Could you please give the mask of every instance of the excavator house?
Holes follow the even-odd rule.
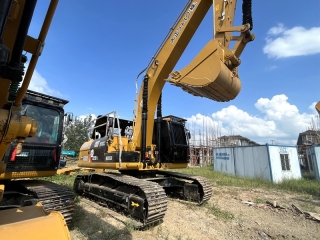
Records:
[[[172,115],[162,117],[161,92],[166,82],[178,87],[191,94],[221,102],[229,101],[235,98],[241,90],[241,83],[238,74],[238,68],[241,62],[239,58],[247,43],[254,39],[252,32],[251,0],[243,0],[242,6],[243,14],[243,26],[233,26],[234,15],[237,1],[233,0],[198,0],[188,2],[145,70],[142,85],[137,95],[133,121],[119,118],[116,111],[98,117],[90,140],[81,146],[78,166],[102,169],[102,173],[82,174],[78,175],[74,183],[75,192],[104,206],[109,207],[128,215],[143,227],[162,221],[167,209],[167,196],[172,196],[202,204],[209,200],[212,195],[212,188],[210,183],[206,178],[170,171],[169,169],[187,168],[189,161],[189,133],[185,126],[186,120]],[[190,63],[180,71],[174,70],[175,66],[210,7],[213,11],[214,36]],[[229,49],[230,41],[235,41],[233,49]],[[238,36],[231,36],[232,32],[239,32]]]

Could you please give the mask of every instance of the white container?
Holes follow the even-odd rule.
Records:
[[[290,179],[292,178],[297,179],[301,178],[301,171],[298,156],[297,147],[293,146],[267,145],[251,146],[222,147],[213,149],[214,157],[214,169],[217,171],[237,176],[255,178],[255,177],[260,178],[274,182],[280,182],[284,179]]]

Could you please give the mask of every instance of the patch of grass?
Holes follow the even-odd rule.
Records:
[[[128,233],[130,233],[134,231],[135,230],[135,226],[132,222],[132,220],[131,222],[129,218],[125,223],[125,228]]]
[[[75,204],[75,206],[73,214],[72,221],[69,227],[71,230],[77,228],[82,220],[83,220],[83,216],[85,216],[85,212],[84,211],[79,205],[80,204]]]
[[[231,188],[229,189],[228,189],[227,193],[232,196],[237,197],[239,196],[239,192],[240,190],[239,189]]]
[[[256,198],[254,199],[254,203],[260,204],[265,203],[266,203],[267,199],[262,197],[263,198]]]
[[[102,238],[99,239],[111,239],[109,240],[113,239],[115,240],[120,239],[124,236],[126,235],[127,237],[127,232],[126,234],[125,230],[115,229],[112,230],[107,232],[106,231],[102,231]]]
[[[176,235],[176,239],[178,240],[182,240],[183,238],[181,234],[180,233],[177,237]]]
[[[99,210],[98,214],[96,215],[100,218],[104,218],[108,215],[106,211],[102,210]]]
[[[187,206],[188,209],[195,210],[199,207],[197,203],[190,199],[186,199],[188,200],[182,200],[181,203]]]
[[[125,239],[130,239],[131,233],[133,231],[133,227],[131,228],[129,224],[125,224],[124,228],[117,228],[113,227],[103,220],[101,215],[105,214],[105,212],[102,213],[100,210],[97,215],[90,213],[89,216],[84,208],[79,205],[79,203],[75,205],[74,215],[71,224],[69,227],[70,230],[78,230],[87,239],[106,239],[110,240]]]
[[[314,180],[315,178],[316,177],[312,176],[308,173],[304,173],[302,174],[303,178],[311,180]]]
[[[216,186],[232,186],[241,187],[247,189],[259,188],[279,190],[283,190],[296,193],[310,194],[313,195],[320,196],[320,185],[317,180],[300,178],[302,179],[290,179],[284,180],[280,183],[273,183],[269,181],[258,178],[253,178],[238,177],[214,171],[213,166],[206,166],[199,168],[192,167],[181,169],[175,170],[178,172],[196,175],[202,176],[208,179],[211,183],[215,183]]]
[[[164,239],[169,239],[169,232],[165,233],[164,232],[162,228],[162,225],[160,225],[157,227],[156,234],[156,238],[159,239],[157,238]]]
[[[291,192],[295,192],[299,193],[308,194],[319,196],[320,196],[320,185],[318,181],[317,180],[307,179],[302,178],[297,180],[293,179],[288,179],[284,180],[280,183],[279,184],[275,184],[275,187],[279,189],[286,190]]]
[[[235,218],[234,214],[228,212],[221,209],[215,205],[214,204],[210,205],[209,204],[205,204],[204,207],[208,209],[210,213],[217,217],[218,219],[222,219],[226,220],[233,219]]]
[[[58,175],[59,174],[50,177],[46,177],[38,178],[39,179],[53,182],[60,185],[64,185],[70,188],[71,189],[73,189],[73,184],[76,177],[76,174],[72,175]]]
[[[316,212],[316,207],[313,203],[309,202],[300,202],[299,205],[300,209],[304,210],[302,211],[311,212]]]
[[[221,194],[221,191],[217,189],[213,189],[213,195],[216,196]]]

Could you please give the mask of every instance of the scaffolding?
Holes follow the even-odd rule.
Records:
[[[217,147],[240,146],[245,146],[260,145],[255,142],[245,137],[239,135],[235,135],[231,132],[228,136],[221,136],[221,128],[219,124],[214,122],[208,117],[203,119],[202,127],[195,127],[195,122],[188,126],[189,131],[191,137],[189,141],[190,147],[190,166],[198,166],[213,165],[214,160],[213,149]]]
[[[204,117],[203,120],[202,129],[196,128],[194,122],[189,128],[191,137],[189,141],[190,145],[190,161],[189,165],[194,166],[198,166],[213,165],[213,148],[219,146],[219,139],[221,132],[219,125],[217,126],[210,121],[206,122]]]

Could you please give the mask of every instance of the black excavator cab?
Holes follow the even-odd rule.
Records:
[[[189,151],[189,136],[188,131],[185,127],[186,120],[175,116],[170,115],[162,118],[161,122],[160,139],[160,162],[165,163],[188,163],[190,158]],[[155,120],[154,129],[153,140],[153,144],[157,143],[156,138],[157,140],[157,123]]]

